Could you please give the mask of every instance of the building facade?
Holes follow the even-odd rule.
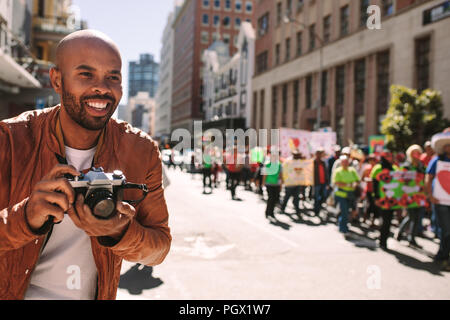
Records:
[[[155,100],[151,97],[147,91],[139,92],[134,96],[129,98],[128,103],[126,119],[122,119],[128,122],[134,127],[138,128],[152,136],[154,136],[155,130]]]
[[[203,90],[202,69],[202,59],[203,53],[215,40],[220,39],[229,46],[230,56],[237,52],[236,44],[238,39],[240,24],[245,21],[253,23],[255,0],[186,0],[175,19],[173,26],[174,32],[174,52],[173,75],[171,129],[184,128],[193,132],[193,120],[202,120],[204,116],[204,109],[202,95]]]
[[[135,96],[140,92],[148,92],[150,97],[154,98],[156,94],[158,87],[158,82],[159,64],[154,61],[154,55],[146,53],[140,55],[139,61],[133,61],[129,62],[129,76],[128,80],[129,84],[128,91],[128,98]]]
[[[205,113],[205,121],[203,128],[207,129],[214,128],[222,130],[224,134],[226,129],[246,129],[250,127],[251,123],[252,109],[251,81],[253,76],[254,60],[254,54],[255,32],[250,22],[242,22],[236,46],[238,51],[232,56],[229,55],[228,45],[220,40],[215,41],[203,54],[203,102]]]
[[[167,23],[163,32],[162,41],[162,47],[160,57],[159,82],[158,89],[156,95],[156,108],[155,115],[156,119],[155,124],[155,134],[158,138],[164,135],[168,136],[171,132],[171,116],[172,94],[173,66],[174,33],[172,26],[176,15],[182,4],[180,3],[176,3],[174,11],[170,13],[167,19]]]
[[[337,133],[339,143],[347,145],[350,141],[367,145],[369,136],[380,132],[380,127],[390,102],[390,85],[399,84],[418,89],[433,88],[442,92],[446,117],[450,117],[450,33],[450,19],[444,17],[428,24],[424,18],[428,10],[439,5],[448,6],[449,1],[435,0],[334,0],[285,0],[279,1],[261,0],[256,7],[257,23],[257,34],[255,60],[255,75],[253,82],[254,108],[256,112],[252,125],[256,128],[276,128],[285,127],[315,130],[320,115],[320,127],[332,127]],[[369,29],[367,23],[369,16],[367,9],[369,5],[377,5],[380,10],[381,29]],[[320,101],[321,107],[317,108]]]

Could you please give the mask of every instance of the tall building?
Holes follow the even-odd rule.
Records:
[[[155,132],[155,100],[151,97],[150,97],[148,91],[143,92],[139,92],[134,96],[129,98],[128,102],[128,106],[127,110],[129,114],[125,117],[130,120],[128,121],[132,126],[138,128],[147,133],[153,136]]]
[[[204,109],[202,95],[203,90],[202,69],[202,60],[203,52],[216,40],[220,39],[229,46],[230,55],[234,55],[237,51],[236,46],[241,22],[246,21],[253,23],[254,9],[255,0],[186,0],[173,23],[174,35],[173,81],[172,98],[171,129],[184,128],[193,132],[193,120],[202,120],[204,116]]]
[[[257,29],[255,75],[252,85],[256,112],[255,128],[277,128],[284,127],[314,130],[320,116],[320,127],[331,126],[337,133],[339,143],[347,144],[351,141],[367,145],[369,136],[380,132],[380,126],[390,103],[390,84],[399,84],[418,89],[433,88],[442,92],[446,117],[450,117],[450,36],[449,1],[437,0],[334,0],[261,0],[256,7]],[[381,17],[381,29],[369,29],[367,23],[369,16],[367,12],[368,5],[378,5]],[[320,113],[317,105],[320,100],[321,104]],[[291,21],[285,18],[289,14]]]
[[[203,102],[205,113],[205,122],[203,125],[204,130],[212,128],[219,129],[225,134],[226,129],[241,129],[245,130],[252,125],[252,96],[251,83],[253,75],[254,61],[254,51],[255,33],[253,28],[249,22],[242,22],[237,43],[237,52],[232,56],[229,55],[228,45],[220,40],[215,41],[203,54]]]
[[[139,61],[131,61],[129,64],[129,76],[128,83],[129,81],[128,96],[129,98],[135,96],[140,92],[148,92],[150,97],[154,98],[158,87],[158,82],[159,64],[154,61],[154,56],[150,54],[146,53],[140,55]]]
[[[155,127],[155,135],[158,137],[169,136],[171,132],[171,115],[172,93],[173,67],[174,32],[172,26],[176,15],[180,9],[183,1],[176,1],[173,12],[168,15],[167,22],[161,39],[162,45],[160,56],[159,79],[158,89],[156,94]]]

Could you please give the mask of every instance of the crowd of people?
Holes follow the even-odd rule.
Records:
[[[393,152],[385,148],[375,154],[366,154],[354,146],[349,146],[342,148],[338,145],[334,146],[334,154],[327,157],[323,148],[315,150],[313,162],[313,182],[309,185],[284,185],[283,168],[286,163],[294,164],[306,159],[298,149],[291,150],[291,157],[283,158],[277,147],[267,148],[263,158],[253,161],[249,148],[240,153],[236,146],[229,152],[224,151],[219,158],[216,153],[203,148],[202,164],[195,166],[193,158],[191,172],[201,172],[203,177],[203,194],[211,194],[215,188],[220,187],[219,173],[224,172],[226,189],[230,191],[232,200],[241,201],[237,194],[237,187],[242,185],[247,190],[257,192],[267,202],[265,214],[267,219],[274,220],[276,214],[284,214],[288,204],[291,199],[298,219],[302,219],[309,211],[323,223],[328,219],[328,206],[338,208],[337,223],[338,229],[346,238],[351,236],[349,229],[350,224],[366,223],[371,229],[379,231],[379,248],[387,250],[387,241],[391,233],[392,219],[398,220],[398,227],[395,237],[398,241],[407,240],[412,247],[421,248],[415,238],[428,229],[440,240],[440,247],[435,259],[445,270],[450,270],[449,262],[450,240],[450,206],[441,203],[433,196],[432,189],[436,179],[436,166],[438,161],[450,162],[450,128],[433,141],[426,142],[423,147],[416,144],[412,145],[403,152]],[[422,198],[418,197],[417,205],[391,208],[383,202],[393,200],[383,197],[387,187],[379,181],[387,171],[392,172],[403,171],[414,172],[418,188],[423,194]],[[424,218],[431,222],[425,226]]]

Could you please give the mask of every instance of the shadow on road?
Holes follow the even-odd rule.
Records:
[[[134,295],[138,295],[142,294],[143,290],[155,288],[163,284],[162,279],[152,277],[153,267],[144,266],[139,264],[136,264],[124,274],[120,276],[119,288],[128,290],[130,294]]]
[[[400,263],[404,265],[418,270],[422,270],[427,271],[434,275],[441,276],[443,276],[440,269],[439,265],[434,262],[423,262],[413,257],[406,255],[394,250],[390,249],[386,251],[386,252],[395,256],[399,262]]]

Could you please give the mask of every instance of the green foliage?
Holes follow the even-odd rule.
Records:
[[[391,102],[385,118],[382,123],[381,133],[386,135],[387,143],[387,147],[393,151],[405,151],[410,145],[415,144],[423,145],[428,140],[435,134],[442,131],[450,125],[450,121],[443,118],[443,107],[441,93],[435,90],[427,89],[418,94],[417,90],[398,85],[391,85]]]

